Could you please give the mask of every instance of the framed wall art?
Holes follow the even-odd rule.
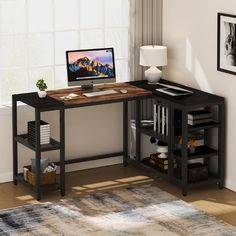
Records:
[[[218,26],[217,39],[217,70],[220,71],[232,74],[236,74],[236,15],[232,15],[223,13],[218,13],[218,18],[217,22]]]

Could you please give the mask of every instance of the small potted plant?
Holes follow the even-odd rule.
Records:
[[[38,94],[39,97],[42,98],[46,97],[47,94],[45,90],[47,89],[47,85],[43,78],[41,79],[39,79],[36,84],[36,87],[39,89]]]

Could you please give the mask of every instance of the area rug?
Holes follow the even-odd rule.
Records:
[[[201,211],[181,200],[154,186],[139,186],[127,188],[119,189],[106,192],[94,193],[76,198],[59,201],[21,207],[0,211],[0,235],[19,235],[23,236],[30,235],[41,235],[90,236],[148,236],[197,235],[216,236],[214,235],[231,236],[236,235],[236,228]]]

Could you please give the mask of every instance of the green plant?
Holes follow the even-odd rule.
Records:
[[[47,89],[47,85],[45,81],[43,80],[45,79],[39,79],[36,84],[36,87],[41,91],[43,91]]]

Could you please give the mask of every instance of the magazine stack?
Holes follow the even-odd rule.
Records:
[[[50,126],[47,122],[40,120],[40,144],[49,144],[50,142]],[[28,124],[28,140],[31,144],[35,145],[36,140],[35,131],[35,121],[29,121]]]
[[[159,168],[163,170],[168,170],[168,160],[167,156],[166,158],[161,158],[157,155],[159,155],[158,153],[155,153],[151,154],[149,158],[147,158],[148,163],[153,166]],[[175,158],[173,161],[174,163],[174,168],[178,167],[177,166]]]
[[[207,111],[203,110],[195,110],[197,111],[192,111],[188,113],[188,125],[194,126],[195,125],[199,125],[213,121],[213,116],[212,112]]]

